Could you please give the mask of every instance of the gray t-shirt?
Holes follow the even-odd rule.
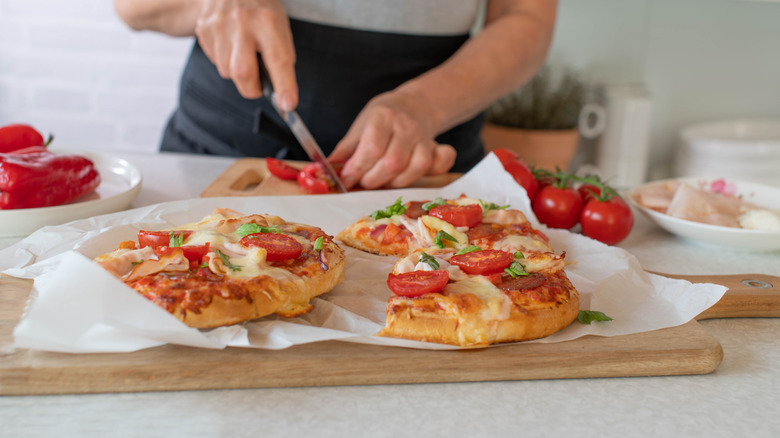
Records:
[[[316,23],[355,29],[418,35],[460,35],[470,33],[479,15],[482,0],[280,0],[289,16],[293,18]]]

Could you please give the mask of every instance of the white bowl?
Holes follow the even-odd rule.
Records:
[[[743,180],[776,186],[780,185],[780,119],[737,119],[733,120],[705,123],[690,126],[680,131],[681,143],[676,155],[675,168],[677,176],[708,176]]]
[[[695,177],[690,177],[650,182],[637,186],[630,190],[627,197],[631,203],[660,227],[679,237],[700,243],[734,249],[750,251],[780,251],[780,232],[745,229],[714,225],[696,222],[675,217],[647,208],[638,202],[637,194],[649,185],[675,180],[695,186],[703,184],[708,186],[712,181],[721,178]],[[772,187],[751,182],[728,180],[736,186],[737,193],[741,195],[744,200],[772,210],[780,210],[780,188]]]

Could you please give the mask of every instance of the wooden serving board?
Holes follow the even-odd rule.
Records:
[[[232,348],[214,350],[168,345],[132,353],[110,354],[69,354],[13,349],[13,329],[19,321],[31,289],[32,281],[0,277],[0,395],[124,392],[277,387],[549,379],[600,377],[652,376],[710,373],[718,367],[724,357],[721,345],[694,320],[678,327],[631,335],[607,338],[590,336],[571,341],[551,344],[526,343],[471,350],[437,351],[375,346],[332,341],[300,345],[282,350]],[[780,317],[780,278],[764,275],[740,276],[675,276],[697,282],[720,283],[730,288],[722,300],[698,318],[761,316]],[[294,195],[302,193],[295,182],[279,180],[269,175],[262,159],[240,159],[203,192],[202,196]],[[418,187],[439,187],[452,181],[460,175],[450,174],[418,181]]]
[[[644,333],[609,338],[590,336],[566,342],[548,344],[526,343],[471,350],[439,351],[386,347],[331,341],[301,345],[282,350],[264,350],[229,347],[221,351],[170,345],[129,353],[95,354],[70,354],[14,349],[12,331],[22,315],[33,281],[0,277],[0,395],[54,394],[315,386],[417,383],[677,375],[710,373],[718,367],[724,357],[721,345],[695,320],[681,326]],[[764,275],[676,277],[697,281],[716,282],[732,287],[720,302],[700,316],[709,317],[780,316],[780,278]],[[756,288],[749,284],[772,285],[765,288]]]

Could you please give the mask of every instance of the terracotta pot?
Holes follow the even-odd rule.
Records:
[[[517,152],[524,161],[537,167],[555,171],[556,166],[563,170],[568,170],[571,161],[576,153],[580,137],[578,129],[560,130],[530,130],[500,126],[487,123],[482,128],[481,135],[487,152],[500,148],[505,148]]]

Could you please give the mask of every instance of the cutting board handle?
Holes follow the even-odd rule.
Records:
[[[721,299],[714,305],[697,316],[697,320],[720,318],[762,317],[780,317],[780,277],[762,274],[703,275],[681,275],[659,274],[671,278],[681,279],[696,283],[712,283],[726,286],[728,290]]]

